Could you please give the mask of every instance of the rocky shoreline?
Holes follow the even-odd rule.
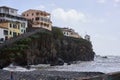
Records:
[[[97,80],[101,80],[106,78],[106,77],[104,73],[96,72],[67,72],[61,71],[63,72],[59,71],[45,71],[39,70],[41,71],[37,71],[23,72],[13,72],[13,76],[14,80],[85,80],[83,79],[87,80],[85,79],[89,80],[93,80],[91,79]],[[1,70],[0,71],[0,80],[10,80],[10,75],[11,75],[9,71]]]

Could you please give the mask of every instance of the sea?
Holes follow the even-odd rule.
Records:
[[[51,70],[55,71],[53,70],[58,71],[67,71],[82,72],[96,72],[109,73],[120,72],[120,56],[95,56],[95,57],[94,61],[79,61],[72,63],[74,64],[68,65],[66,64],[62,66],[57,66],[49,67],[47,70],[53,71]]]
[[[74,61],[71,65],[67,65],[67,63],[66,63],[62,66],[51,66],[48,64],[47,64],[31,65],[32,69],[31,67],[30,71],[36,70],[40,70],[55,71],[65,71],[80,72],[96,72],[109,73],[120,72],[120,56],[104,56],[106,57],[100,56],[95,56],[94,61]],[[17,65],[15,69],[12,68],[12,69],[8,67],[7,67],[2,70],[15,71],[20,71],[25,72],[30,70],[23,69],[18,66]]]

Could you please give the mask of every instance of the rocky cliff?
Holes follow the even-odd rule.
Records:
[[[48,31],[44,31],[40,32],[37,33],[24,39],[19,39],[21,40],[17,41],[11,45],[7,46],[6,46],[0,50],[0,66],[2,67],[6,66],[12,62],[14,62],[20,65],[32,64],[49,63],[57,64],[60,61],[68,62],[80,60],[83,61],[90,61],[94,59],[94,53],[92,48],[92,44],[88,41],[84,39],[80,38],[80,39],[68,37],[63,36],[63,35],[60,29],[54,27],[52,32]]]

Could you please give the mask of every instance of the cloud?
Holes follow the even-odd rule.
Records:
[[[52,17],[53,25],[55,24],[56,25],[57,24],[59,26],[68,26],[76,28],[74,27],[77,26],[75,27],[80,26],[87,24],[85,25],[90,24],[100,24],[105,22],[106,20],[103,18],[99,18],[85,13],[78,11],[74,9],[67,10],[67,11],[61,8],[58,8],[54,9],[51,13]]]
[[[120,0],[114,0],[117,4],[118,2],[119,4]]]
[[[114,0],[114,4],[113,5],[114,7],[118,7],[120,2],[120,0]]]
[[[61,8],[56,8],[58,9],[54,9],[52,12],[52,17],[54,21],[54,19],[57,20],[62,21],[66,23],[73,23],[80,22],[78,23],[82,22],[84,22],[82,23],[86,22],[86,15],[84,13],[76,11],[75,9],[71,9],[67,11],[65,11],[65,10]]]
[[[108,0],[97,0],[98,3],[104,3]]]

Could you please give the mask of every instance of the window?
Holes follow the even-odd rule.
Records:
[[[72,35],[73,35],[72,31],[71,34]]]
[[[40,20],[43,21],[44,21],[44,18],[42,16]]]
[[[8,40],[8,38],[9,37],[5,36],[5,40]]]
[[[6,13],[9,13],[9,9],[4,9],[5,14]]]
[[[65,34],[65,32],[62,33]]]
[[[32,18],[32,22],[34,19],[35,18]]]
[[[4,41],[4,38],[0,38],[0,41]]]
[[[34,14],[35,13],[32,13],[32,17]]]
[[[27,16],[29,16],[28,13]]]
[[[21,26],[23,28],[25,28],[25,23],[22,23]]]
[[[39,12],[37,12],[36,14],[38,17],[39,13]]]
[[[44,19],[42,20],[46,22],[46,18],[42,18]]]
[[[11,10],[11,13],[14,13],[14,10]]]
[[[22,15],[25,16],[25,14]]]
[[[36,17],[35,20],[38,21],[39,19],[39,17]]]
[[[13,28],[17,28],[17,25],[15,24],[13,24]]]
[[[10,30],[10,35],[12,35],[12,32]]]
[[[20,24],[18,24],[18,29],[20,29]]]
[[[50,22],[50,19],[47,19],[47,22]]]
[[[49,25],[49,24],[46,25],[48,29]]]
[[[4,35],[8,35],[8,31],[6,30],[4,30]]]
[[[23,32],[23,29],[21,29],[21,32]]]
[[[26,32],[24,29],[24,34]]]
[[[67,34],[68,36],[68,31]]]
[[[11,29],[12,25],[10,22],[10,27]]]
[[[43,15],[42,11],[40,14],[41,15]]]
[[[17,34],[20,35],[20,33]]]
[[[15,32],[13,32],[13,37],[16,37],[17,35],[17,33]]]

